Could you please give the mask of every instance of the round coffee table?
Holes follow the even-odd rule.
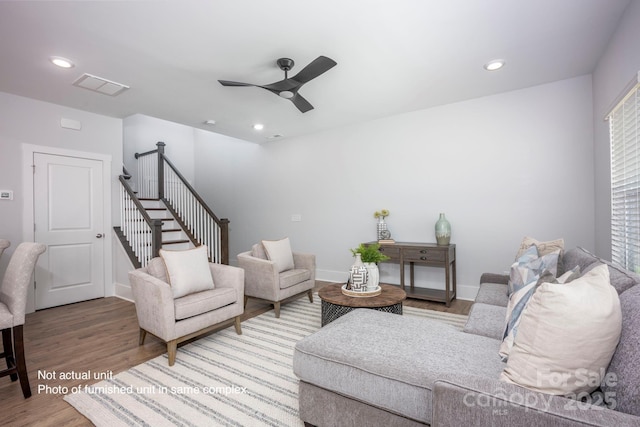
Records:
[[[379,285],[382,289],[381,294],[373,297],[353,297],[344,295],[341,290],[343,284],[339,283],[324,286],[317,292],[322,302],[321,309],[323,326],[357,308],[367,308],[390,313],[398,314],[402,315],[402,303],[406,298],[406,292],[397,286],[383,284]]]

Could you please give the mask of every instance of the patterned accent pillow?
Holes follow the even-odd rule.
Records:
[[[510,277],[508,283],[508,295],[512,294],[526,285],[538,280],[542,271],[547,270],[555,276],[557,272],[557,268],[559,252],[554,252],[541,257],[538,256],[538,251],[536,246],[530,246],[525,251],[511,267],[510,272]]]

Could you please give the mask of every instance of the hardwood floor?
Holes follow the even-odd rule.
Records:
[[[96,383],[99,379],[93,379],[94,375],[114,375],[166,352],[165,344],[153,336],[148,335],[144,346],[138,346],[138,327],[134,304],[115,297],[108,297],[44,310],[28,314],[24,330],[26,355],[30,383],[33,396],[24,400],[18,381],[12,383],[8,377],[0,378],[0,411],[3,426],[91,426],[90,422],[63,400],[64,395],[70,392],[74,386]],[[444,304],[417,300],[407,300],[406,305],[467,315],[473,302],[456,299],[448,309]],[[247,319],[271,310],[271,306],[250,298],[242,320]],[[75,375],[89,374],[92,379],[71,378]],[[316,289],[328,283],[317,281]],[[50,379],[42,378],[46,373]],[[60,388],[67,387],[68,392]]]

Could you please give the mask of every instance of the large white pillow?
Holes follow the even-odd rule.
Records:
[[[274,262],[279,272],[290,270],[294,268],[294,260],[289,238],[285,238],[280,240],[274,241],[263,240],[262,243],[266,252],[268,259]]]
[[[567,284],[542,283],[531,297],[520,319],[518,330],[505,368],[500,376],[501,380],[544,393],[574,397],[583,392],[591,392],[599,386],[618,343],[621,331],[621,310],[617,291],[609,284],[609,268],[604,263]]]
[[[173,293],[174,298],[179,298],[183,296],[197,292],[214,289],[214,283],[212,278],[207,255],[207,247],[203,245],[194,249],[179,251],[169,251],[161,249],[159,252],[165,264],[167,271],[167,277]]]

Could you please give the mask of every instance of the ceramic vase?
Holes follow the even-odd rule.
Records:
[[[444,213],[440,213],[439,218],[435,225],[435,232],[437,244],[443,246],[449,245],[450,241],[451,233],[451,226],[449,222],[446,218]]]
[[[361,254],[357,253],[355,262],[352,266],[350,270],[350,277],[351,289],[355,291],[363,291],[366,286],[368,277],[368,273],[367,269],[361,259]]]
[[[368,279],[366,285],[367,291],[373,291],[377,289],[379,284],[379,269],[377,264],[373,262],[363,263],[367,269],[368,275]]]

